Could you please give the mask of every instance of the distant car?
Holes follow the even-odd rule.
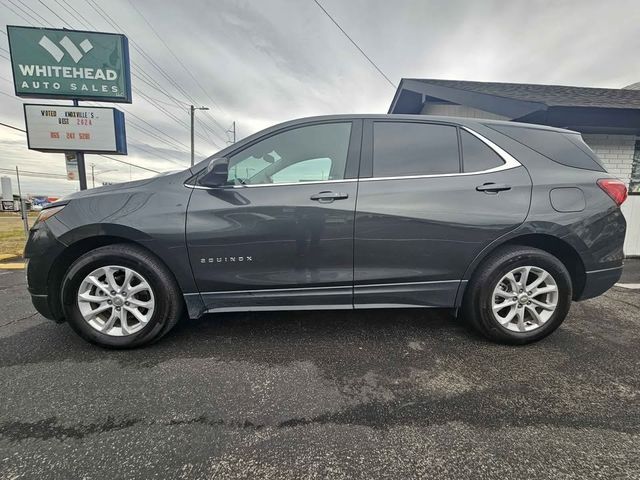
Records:
[[[619,207],[628,194],[624,183],[610,175],[576,132],[536,125],[476,119],[388,115],[310,117],[276,125],[239,142],[183,172],[79,192],[44,209],[30,234],[25,253],[29,290],[38,312],[61,323],[65,318],[82,338],[103,346],[122,348],[147,344],[165,335],[184,314],[193,319],[207,313],[242,311],[444,307],[459,312],[481,333],[496,341],[522,345],[542,338],[558,328],[568,313],[571,301],[594,297],[608,290],[621,276],[626,223]]]
[[[31,209],[33,211],[41,211],[44,207],[42,205],[36,204],[32,204]]]

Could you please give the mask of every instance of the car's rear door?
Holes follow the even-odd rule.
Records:
[[[362,160],[355,222],[354,303],[356,307],[417,305],[443,307],[453,306],[458,288],[466,268],[480,251],[492,241],[522,223],[526,217],[530,201],[531,181],[526,169],[499,147],[472,131],[453,124],[385,119],[366,121],[364,126]]]
[[[362,120],[336,120],[293,126],[266,136],[231,154],[229,158],[229,185],[217,188],[196,187],[190,200],[187,217],[187,242],[195,280],[207,310],[218,310],[317,307],[352,308],[353,276],[353,231],[362,125]]]

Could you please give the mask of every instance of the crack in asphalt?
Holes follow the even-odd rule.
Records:
[[[81,439],[88,435],[122,429],[132,427],[141,420],[129,419],[117,421],[112,417],[108,417],[103,423],[78,424],[73,426],[66,426],[58,424],[55,416],[35,422],[29,422],[11,421],[0,424],[0,436],[4,436],[14,441],[18,441],[35,438],[44,440],[53,438],[60,439],[66,438]]]
[[[313,424],[328,425],[362,426],[384,431],[397,426],[417,426],[424,427],[449,424],[456,422],[487,429],[535,427],[545,427],[577,429],[595,429],[635,435],[640,433],[640,417],[632,415],[627,411],[619,412],[606,411],[600,414],[569,414],[565,412],[551,412],[541,409],[505,405],[499,401],[508,391],[496,391],[491,394],[480,392],[468,392],[451,397],[412,401],[406,398],[387,402],[365,402],[337,412],[325,413],[311,417],[295,417],[278,422],[230,421],[205,415],[184,419],[173,419],[166,421],[147,420],[136,418],[126,418],[117,420],[109,415],[104,421],[85,424],[63,425],[54,417],[32,422],[11,421],[0,423],[0,437],[5,437],[14,442],[30,439],[81,439],[87,436],[125,429],[142,425],[152,426],[156,425],[168,427],[198,425],[256,430],[269,427],[284,429],[308,426]]]
[[[605,292],[604,296],[609,299],[613,300],[615,302],[619,302],[632,307],[640,310],[640,304],[635,304],[619,298],[616,298],[606,293]]]
[[[1,325],[0,324],[0,328],[3,328],[11,325],[21,321],[27,320],[34,317],[38,315],[38,312],[34,312],[34,313],[27,316],[21,318],[15,319],[5,324]]]

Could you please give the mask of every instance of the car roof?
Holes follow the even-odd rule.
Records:
[[[477,124],[490,125],[500,125],[512,127],[531,128],[552,131],[562,133],[579,133],[574,131],[566,129],[544,125],[504,120],[498,120],[479,118],[473,118],[453,116],[422,115],[420,114],[332,114],[328,115],[303,117],[280,123],[268,128],[269,130],[276,127],[280,128],[286,126],[316,121],[346,120],[357,119],[390,120],[430,121],[451,123],[465,125]]]

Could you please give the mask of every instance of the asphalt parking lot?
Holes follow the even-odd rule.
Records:
[[[441,311],[406,310],[253,314],[223,314],[197,321],[184,321],[157,346],[126,352],[107,351],[82,342],[66,325],[56,325],[35,313],[26,294],[23,271],[0,271],[0,477],[4,479],[227,478],[496,478],[640,478],[640,290],[616,287],[600,298],[573,305],[569,318],[553,336],[526,348],[494,345],[468,332],[462,324]],[[640,284],[640,261],[629,262],[623,282]]]

